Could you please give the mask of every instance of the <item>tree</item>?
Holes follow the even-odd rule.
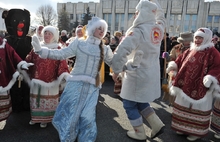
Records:
[[[89,6],[86,10],[86,14],[85,12],[84,15],[82,19],[81,25],[83,25],[83,26],[88,24],[88,21],[91,20],[92,16],[89,10]]]
[[[76,16],[76,20],[73,24],[73,27],[71,28],[76,28],[79,24],[78,19]]]
[[[57,16],[55,11],[51,5],[44,5],[40,6],[37,10],[36,15],[36,22],[41,25],[45,26],[49,25],[56,26],[57,24]]]
[[[59,30],[65,30],[70,31],[71,30],[70,27],[70,19],[67,12],[66,11],[64,7],[59,13],[58,16],[58,26]]]

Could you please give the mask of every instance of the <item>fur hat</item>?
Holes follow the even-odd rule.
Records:
[[[95,29],[100,27],[104,28],[104,32],[103,37],[105,36],[108,28],[108,26],[105,20],[102,19],[98,17],[92,17],[92,19],[88,21],[88,23],[86,27],[86,33],[87,37],[92,36],[93,36],[93,35],[95,31]]]
[[[62,34],[63,32],[66,36],[67,35],[67,31],[66,30],[62,30],[61,33]]]
[[[206,28],[199,28],[194,34],[194,39],[198,36],[203,37],[203,43],[202,41],[201,45],[197,46],[196,45],[193,41],[193,43],[191,43],[191,45],[190,49],[203,50],[207,48],[213,47],[214,45],[214,43],[212,41],[212,31],[210,29]]]
[[[207,28],[199,28],[194,34],[194,38],[197,36],[203,37],[203,39],[202,46],[203,44],[207,44],[211,43],[212,40],[212,36],[213,34],[211,30]]]
[[[140,0],[140,1],[136,7],[136,11],[138,11],[139,12],[136,18],[133,23],[134,26],[136,26],[147,21],[156,21],[155,16],[156,16],[157,6],[156,4],[150,1],[146,0]]]
[[[193,34],[190,32],[182,32],[181,34],[180,32],[180,37],[177,38],[177,42],[182,43],[186,41],[188,41],[192,42],[193,40]]]
[[[46,26],[45,26],[42,31],[42,35],[44,36],[45,31],[48,31],[52,33],[54,37],[54,41],[57,42],[58,42],[59,38],[59,33],[57,28],[53,26],[48,26],[50,25]]]
[[[82,25],[78,25],[76,28],[75,33],[77,33],[77,31],[81,29],[82,31],[83,26]]]

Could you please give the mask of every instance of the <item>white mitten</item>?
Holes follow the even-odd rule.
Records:
[[[210,88],[211,84],[212,84],[212,80],[210,78],[204,77],[203,82],[204,86],[208,88]]]
[[[35,34],[32,38],[32,42],[31,43],[33,47],[35,52],[41,51],[41,47],[40,42],[37,36]]]
[[[22,74],[19,74],[18,79],[18,80],[23,81],[23,77],[24,78]]]
[[[22,63],[21,69],[24,70],[28,70],[30,66],[33,66],[35,64],[31,63],[24,63],[23,65]]]

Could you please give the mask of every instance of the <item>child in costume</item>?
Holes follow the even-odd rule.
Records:
[[[44,59],[40,58],[38,54],[36,54],[33,50],[27,55],[26,60],[28,62],[32,62],[36,65],[31,68],[30,69],[26,75],[24,76],[30,87],[30,100],[31,116],[31,120],[28,124],[33,125],[36,123],[40,123],[40,128],[45,128],[47,125],[47,123],[51,122],[53,118],[54,114],[59,102],[60,94],[60,85],[65,85],[65,81],[62,80],[64,80],[69,76],[69,72],[67,64],[65,60],[58,61],[56,60],[48,59]],[[49,49],[59,49],[62,47],[59,47],[58,42],[58,31],[55,27],[51,26],[45,26],[42,31],[43,39],[43,41],[39,43],[41,46],[45,46]],[[33,36],[36,38],[40,39],[37,36]]]
[[[138,140],[146,140],[147,136],[146,136],[144,127],[143,122],[143,117],[147,120],[150,125],[152,129],[150,138],[154,138],[163,132],[164,124],[157,115],[154,110],[149,103],[160,97],[161,93],[160,80],[160,66],[159,62],[160,48],[161,42],[164,36],[165,20],[164,14],[157,0],[141,0],[136,7],[135,19],[132,26],[128,30],[124,38],[118,46],[114,52],[114,56],[112,60],[113,79],[116,83],[119,72],[120,74],[123,70],[123,65],[127,63],[127,59],[133,58],[137,50],[141,50],[143,53],[139,68],[132,72],[126,71],[123,80],[121,92],[120,96],[123,100],[123,106],[126,111],[128,118],[130,122],[133,127],[133,130],[129,130],[127,134],[130,138]]]
[[[19,71],[24,70],[28,70],[28,67],[34,65],[31,63],[27,63],[26,61],[22,61],[22,60],[12,47],[8,44],[6,39],[2,39],[0,36],[0,80],[1,78],[0,85],[0,121],[6,120],[10,114],[12,110],[12,106],[11,102],[10,91],[11,88],[17,80],[17,79],[19,76]]]
[[[67,79],[67,83],[65,88],[61,96],[59,104],[53,119],[53,124],[59,133],[60,141],[74,141],[77,137],[79,142],[83,142],[90,141],[94,142],[96,138],[97,133],[96,120],[96,106],[98,98],[100,86],[99,73],[103,59],[106,63],[111,64],[111,60],[113,55],[111,49],[104,46],[101,40],[105,34],[107,30],[107,23],[103,20],[97,17],[93,17],[89,22],[86,30],[87,36],[87,40],[81,39],[83,40],[78,39],[69,44],[69,46],[60,50],[51,50],[43,48],[42,49],[35,37],[33,37],[32,44],[36,53],[40,54],[41,58],[49,58],[59,60],[69,58],[76,55],[76,61],[73,69],[71,72],[71,76]]]
[[[209,130],[210,119],[210,115],[212,110],[213,98],[216,97],[220,97],[219,92],[220,88],[219,84],[220,80],[220,76],[219,72],[220,68],[220,55],[215,48],[213,43],[211,42],[212,38],[212,31],[207,28],[199,28],[194,34],[194,40],[190,47],[174,61],[169,62],[167,72],[174,71],[176,75],[174,80],[170,89],[170,94],[176,96],[175,101],[173,105],[172,120],[171,127],[179,134],[184,134],[188,135],[187,139],[190,141],[194,141],[203,137],[207,135]]]

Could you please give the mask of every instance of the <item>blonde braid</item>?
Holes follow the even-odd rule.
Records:
[[[99,62],[98,71],[96,77],[96,87],[98,87],[100,83],[100,77],[99,72],[101,68],[103,60],[104,60],[104,54],[103,43],[101,39],[101,42],[99,46],[100,50],[100,58]]]

